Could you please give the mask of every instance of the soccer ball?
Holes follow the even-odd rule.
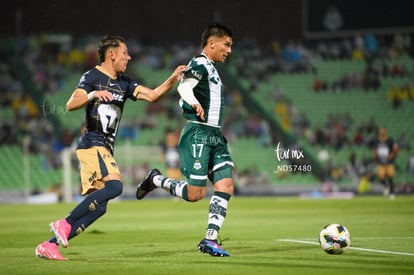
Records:
[[[323,250],[329,254],[341,254],[350,246],[351,240],[350,234],[347,228],[340,224],[329,224],[324,226],[319,235],[319,242]]]

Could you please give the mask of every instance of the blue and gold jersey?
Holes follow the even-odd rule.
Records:
[[[374,141],[374,147],[376,151],[376,160],[378,164],[391,164],[394,162],[394,158],[390,160],[389,156],[393,150],[395,144],[393,140],[394,139],[389,138],[381,142],[379,139],[378,139]]]
[[[84,90],[88,93],[101,90],[107,90],[113,94],[113,100],[109,102],[104,102],[97,99],[96,98],[85,105],[85,115],[86,131],[79,143],[78,149],[86,149],[95,146],[106,146],[113,154],[114,148],[114,144],[121,118],[125,102],[128,98],[136,101],[136,95],[134,92],[139,83],[120,73],[116,79],[110,77],[99,69],[99,65],[83,74],[77,87]]]

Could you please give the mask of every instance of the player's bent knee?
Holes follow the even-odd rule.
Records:
[[[190,202],[195,202],[199,201],[204,197],[198,197],[200,196],[196,197],[188,197],[187,201]]]
[[[190,195],[189,193],[188,197],[188,201],[191,202],[196,202],[203,199],[206,196],[199,194]]]
[[[112,198],[114,198],[122,194],[123,189],[123,185],[121,181],[117,180],[110,180],[105,183],[105,187],[110,193]]]
[[[190,186],[188,186],[188,201],[191,202],[195,202],[200,200],[204,198],[206,194],[206,190],[205,188]]]
[[[226,178],[219,181],[214,184],[214,190],[217,191],[229,194],[229,195],[233,195],[234,191],[234,184],[232,179],[230,178]]]
[[[227,186],[224,188],[216,189],[216,191],[217,191],[229,194],[229,195],[233,195],[234,191],[234,185],[230,185],[232,186]]]

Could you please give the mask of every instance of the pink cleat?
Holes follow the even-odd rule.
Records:
[[[45,241],[37,246],[35,252],[36,256],[40,258],[48,259],[53,260],[68,260],[68,259],[62,256],[58,250],[58,248],[57,244],[48,242],[49,241]]]
[[[58,242],[62,247],[67,248],[68,246],[68,239],[71,229],[71,225],[64,219],[61,220],[52,222],[50,225],[50,231],[53,232]]]

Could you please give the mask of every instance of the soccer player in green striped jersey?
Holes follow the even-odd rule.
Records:
[[[202,199],[206,196],[207,180],[211,181],[214,187],[214,193],[210,201],[207,227],[205,236],[198,245],[199,251],[215,256],[229,256],[228,252],[221,248],[217,240],[219,231],[222,226],[226,216],[228,203],[234,191],[233,174],[234,164],[228,149],[227,141],[220,129],[222,125],[224,104],[223,87],[219,74],[215,66],[216,62],[224,62],[231,53],[233,42],[231,30],[221,24],[215,23],[209,25],[202,34],[201,41],[202,54],[192,58],[178,87],[178,91],[181,97],[180,102],[184,117],[188,122],[182,130],[179,145],[179,151],[181,163],[181,170],[188,180],[182,181],[165,177],[156,169],[151,170],[145,179],[139,184],[136,194],[137,199],[142,199],[155,188],[162,188],[168,191],[174,196],[179,197],[187,201],[194,202]]]

